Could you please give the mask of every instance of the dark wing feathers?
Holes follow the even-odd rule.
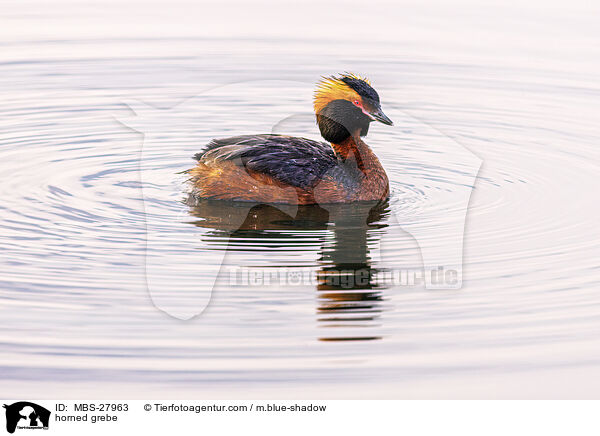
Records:
[[[325,143],[304,138],[279,135],[263,134],[265,135],[247,135],[213,140],[206,146],[204,150],[193,157],[199,161],[222,161],[226,160],[233,161],[253,171],[266,174],[283,183],[302,188],[309,188],[319,181],[323,174],[339,163],[330,145]]]

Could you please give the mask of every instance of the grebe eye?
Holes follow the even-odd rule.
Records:
[[[355,106],[361,107],[361,105],[359,101],[358,100],[354,100],[353,103]]]

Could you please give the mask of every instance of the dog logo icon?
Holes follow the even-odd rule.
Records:
[[[6,428],[9,433],[14,433],[16,429],[48,429],[50,416],[51,412],[43,407],[31,402],[22,401],[7,405],[2,405],[6,410]]]

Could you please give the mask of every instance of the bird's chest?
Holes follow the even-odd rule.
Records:
[[[320,183],[316,186],[314,191],[317,202],[322,203],[340,202],[363,201],[378,201],[387,198],[389,190],[387,176],[381,165],[367,165],[369,166],[358,165],[354,162],[344,161],[333,167],[325,174]]]

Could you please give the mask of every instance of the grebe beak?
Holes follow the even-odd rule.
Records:
[[[381,108],[382,107],[377,107],[371,112],[369,112],[369,114],[373,120],[375,120],[387,125],[393,126],[393,123],[391,119],[384,114]]]

